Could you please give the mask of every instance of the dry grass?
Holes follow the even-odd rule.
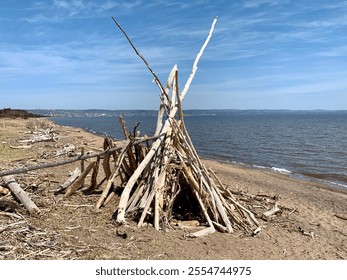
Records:
[[[6,134],[2,131],[0,131],[0,166],[2,162],[3,163],[7,163],[16,161],[22,159],[28,158],[34,155],[31,151],[29,151],[26,149],[15,149],[11,148],[11,146],[15,146],[18,144],[13,141],[13,133],[11,133],[10,128],[6,133]]]

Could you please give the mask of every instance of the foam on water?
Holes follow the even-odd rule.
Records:
[[[285,174],[291,174],[292,172],[284,168],[272,167],[270,169],[276,172],[282,173]]]

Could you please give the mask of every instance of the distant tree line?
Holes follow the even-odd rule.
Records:
[[[0,118],[34,118],[43,117],[40,115],[31,113],[25,110],[19,109],[18,109],[5,108],[0,110]]]

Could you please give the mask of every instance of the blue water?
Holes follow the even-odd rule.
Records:
[[[236,110],[204,111],[185,111],[185,120],[188,131],[199,154],[203,157],[229,162],[242,163],[251,166],[273,170],[307,178],[313,178],[342,187],[347,187],[347,111],[332,112],[328,111],[241,111]],[[118,121],[118,112],[112,112],[100,114],[94,113],[86,116],[85,112],[78,112],[67,117],[60,116],[50,118],[58,124],[84,128],[99,134],[106,133],[112,137],[123,140],[123,134]],[[127,124],[128,130],[132,130],[136,122],[140,122],[138,129],[149,136],[154,133],[156,122],[156,111],[126,111],[122,113]]]

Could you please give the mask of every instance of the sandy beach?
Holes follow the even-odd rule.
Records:
[[[0,259],[229,259],[274,259],[278,260],[297,259],[330,260],[347,259],[347,190],[338,190],[316,182],[294,179],[282,174],[209,160],[203,160],[206,166],[215,170],[223,184],[232,190],[251,194],[278,197],[279,206],[289,210],[267,220],[260,220],[262,232],[254,237],[246,236],[236,230],[232,235],[218,232],[201,238],[188,238],[184,228],[175,228],[166,232],[156,231],[150,226],[138,228],[129,218],[129,225],[118,227],[112,217],[116,205],[115,200],[99,210],[94,208],[100,194],[86,195],[81,191],[68,198],[54,193],[66,179],[69,173],[79,166],[78,162],[61,166],[14,175],[16,179],[27,192],[41,210],[40,216],[30,216],[25,209],[9,195],[0,195]],[[58,156],[56,152],[68,144],[73,144],[78,152],[83,146],[86,151],[97,151],[102,149],[103,138],[77,128],[58,126],[45,119],[0,119],[0,171],[38,164],[67,158],[67,155]],[[60,138],[56,142],[18,143],[20,139],[28,139],[35,127],[51,127]],[[16,214],[11,216],[5,213]]]

